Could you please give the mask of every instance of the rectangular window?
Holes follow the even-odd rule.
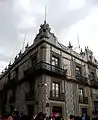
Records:
[[[58,83],[53,82],[52,85],[52,96],[55,97],[59,97],[60,93],[60,84]]]
[[[84,96],[84,92],[82,88],[79,88],[79,101],[83,101]]]
[[[57,66],[59,66],[59,58],[58,57],[52,56],[52,65]]]
[[[76,67],[76,79],[79,79],[77,80],[81,79],[82,75],[81,71],[81,67]]]

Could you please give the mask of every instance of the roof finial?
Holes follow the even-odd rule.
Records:
[[[72,48],[73,46],[71,44],[70,40],[69,42],[69,46],[67,47]]]
[[[24,50],[24,47],[26,38],[26,34],[25,32],[23,43],[21,52],[25,51]]]
[[[46,5],[45,8],[45,16],[44,23],[46,23]]]

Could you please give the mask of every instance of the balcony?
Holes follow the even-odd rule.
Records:
[[[87,63],[97,68],[97,63],[91,60],[88,60]]]
[[[77,82],[81,83],[88,84],[88,81],[86,77],[82,76],[77,76],[79,77],[76,77]]]
[[[9,100],[9,102],[10,104],[15,103],[15,97],[13,96],[11,96]]]
[[[34,92],[29,92],[25,94],[25,101],[33,101],[35,97]]]
[[[52,100],[61,101],[65,101],[65,94],[62,92],[60,93],[58,97],[54,96],[53,97],[53,93],[54,92],[50,91],[50,99]]]
[[[88,104],[88,97],[83,97],[83,99],[80,99],[79,97],[79,103],[84,104]]]
[[[98,81],[94,80],[91,80],[91,86],[95,88],[98,88]]]
[[[51,64],[44,62],[43,63],[42,61],[34,65],[30,68],[26,70],[24,74],[27,75],[31,73],[35,73],[36,71],[48,73],[49,75],[49,73],[53,75],[58,75],[64,77],[66,77],[66,72],[68,71],[57,66],[55,66]]]

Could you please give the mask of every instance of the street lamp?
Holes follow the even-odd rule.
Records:
[[[43,84],[38,84],[38,88],[41,87],[45,86],[46,88],[47,84],[48,83],[41,83]],[[43,111],[43,98],[42,100],[42,113]],[[39,96],[39,88],[38,90],[38,98]],[[39,106],[38,109],[39,111]],[[41,91],[42,91],[42,90],[41,89]]]
[[[38,87],[42,86],[40,87],[47,86],[47,83],[42,83],[44,84],[38,84]]]

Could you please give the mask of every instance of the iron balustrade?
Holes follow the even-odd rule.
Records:
[[[29,74],[31,70],[32,73],[38,70],[44,70],[48,72],[52,72],[58,74],[62,76],[66,76],[66,72],[68,71],[57,66],[55,66],[51,64],[41,61],[42,62],[37,63],[30,68],[26,70],[24,74]]]
[[[85,83],[88,84],[88,79],[86,77],[82,76],[78,76],[77,78],[76,76],[76,80],[81,83]]]
[[[53,91],[50,91],[50,99],[54,100],[63,101],[65,100],[65,94],[62,92],[60,92],[58,96],[54,95],[56,96],[53,95]]]
[[[91,80],[91,86],[96,87],[94,88],[98,88],[98,81],[96,80]]]
[[[80,99],[79,97],[79,103],[84,104],[88,104],[88,97],[83,97],[83,99]]]

